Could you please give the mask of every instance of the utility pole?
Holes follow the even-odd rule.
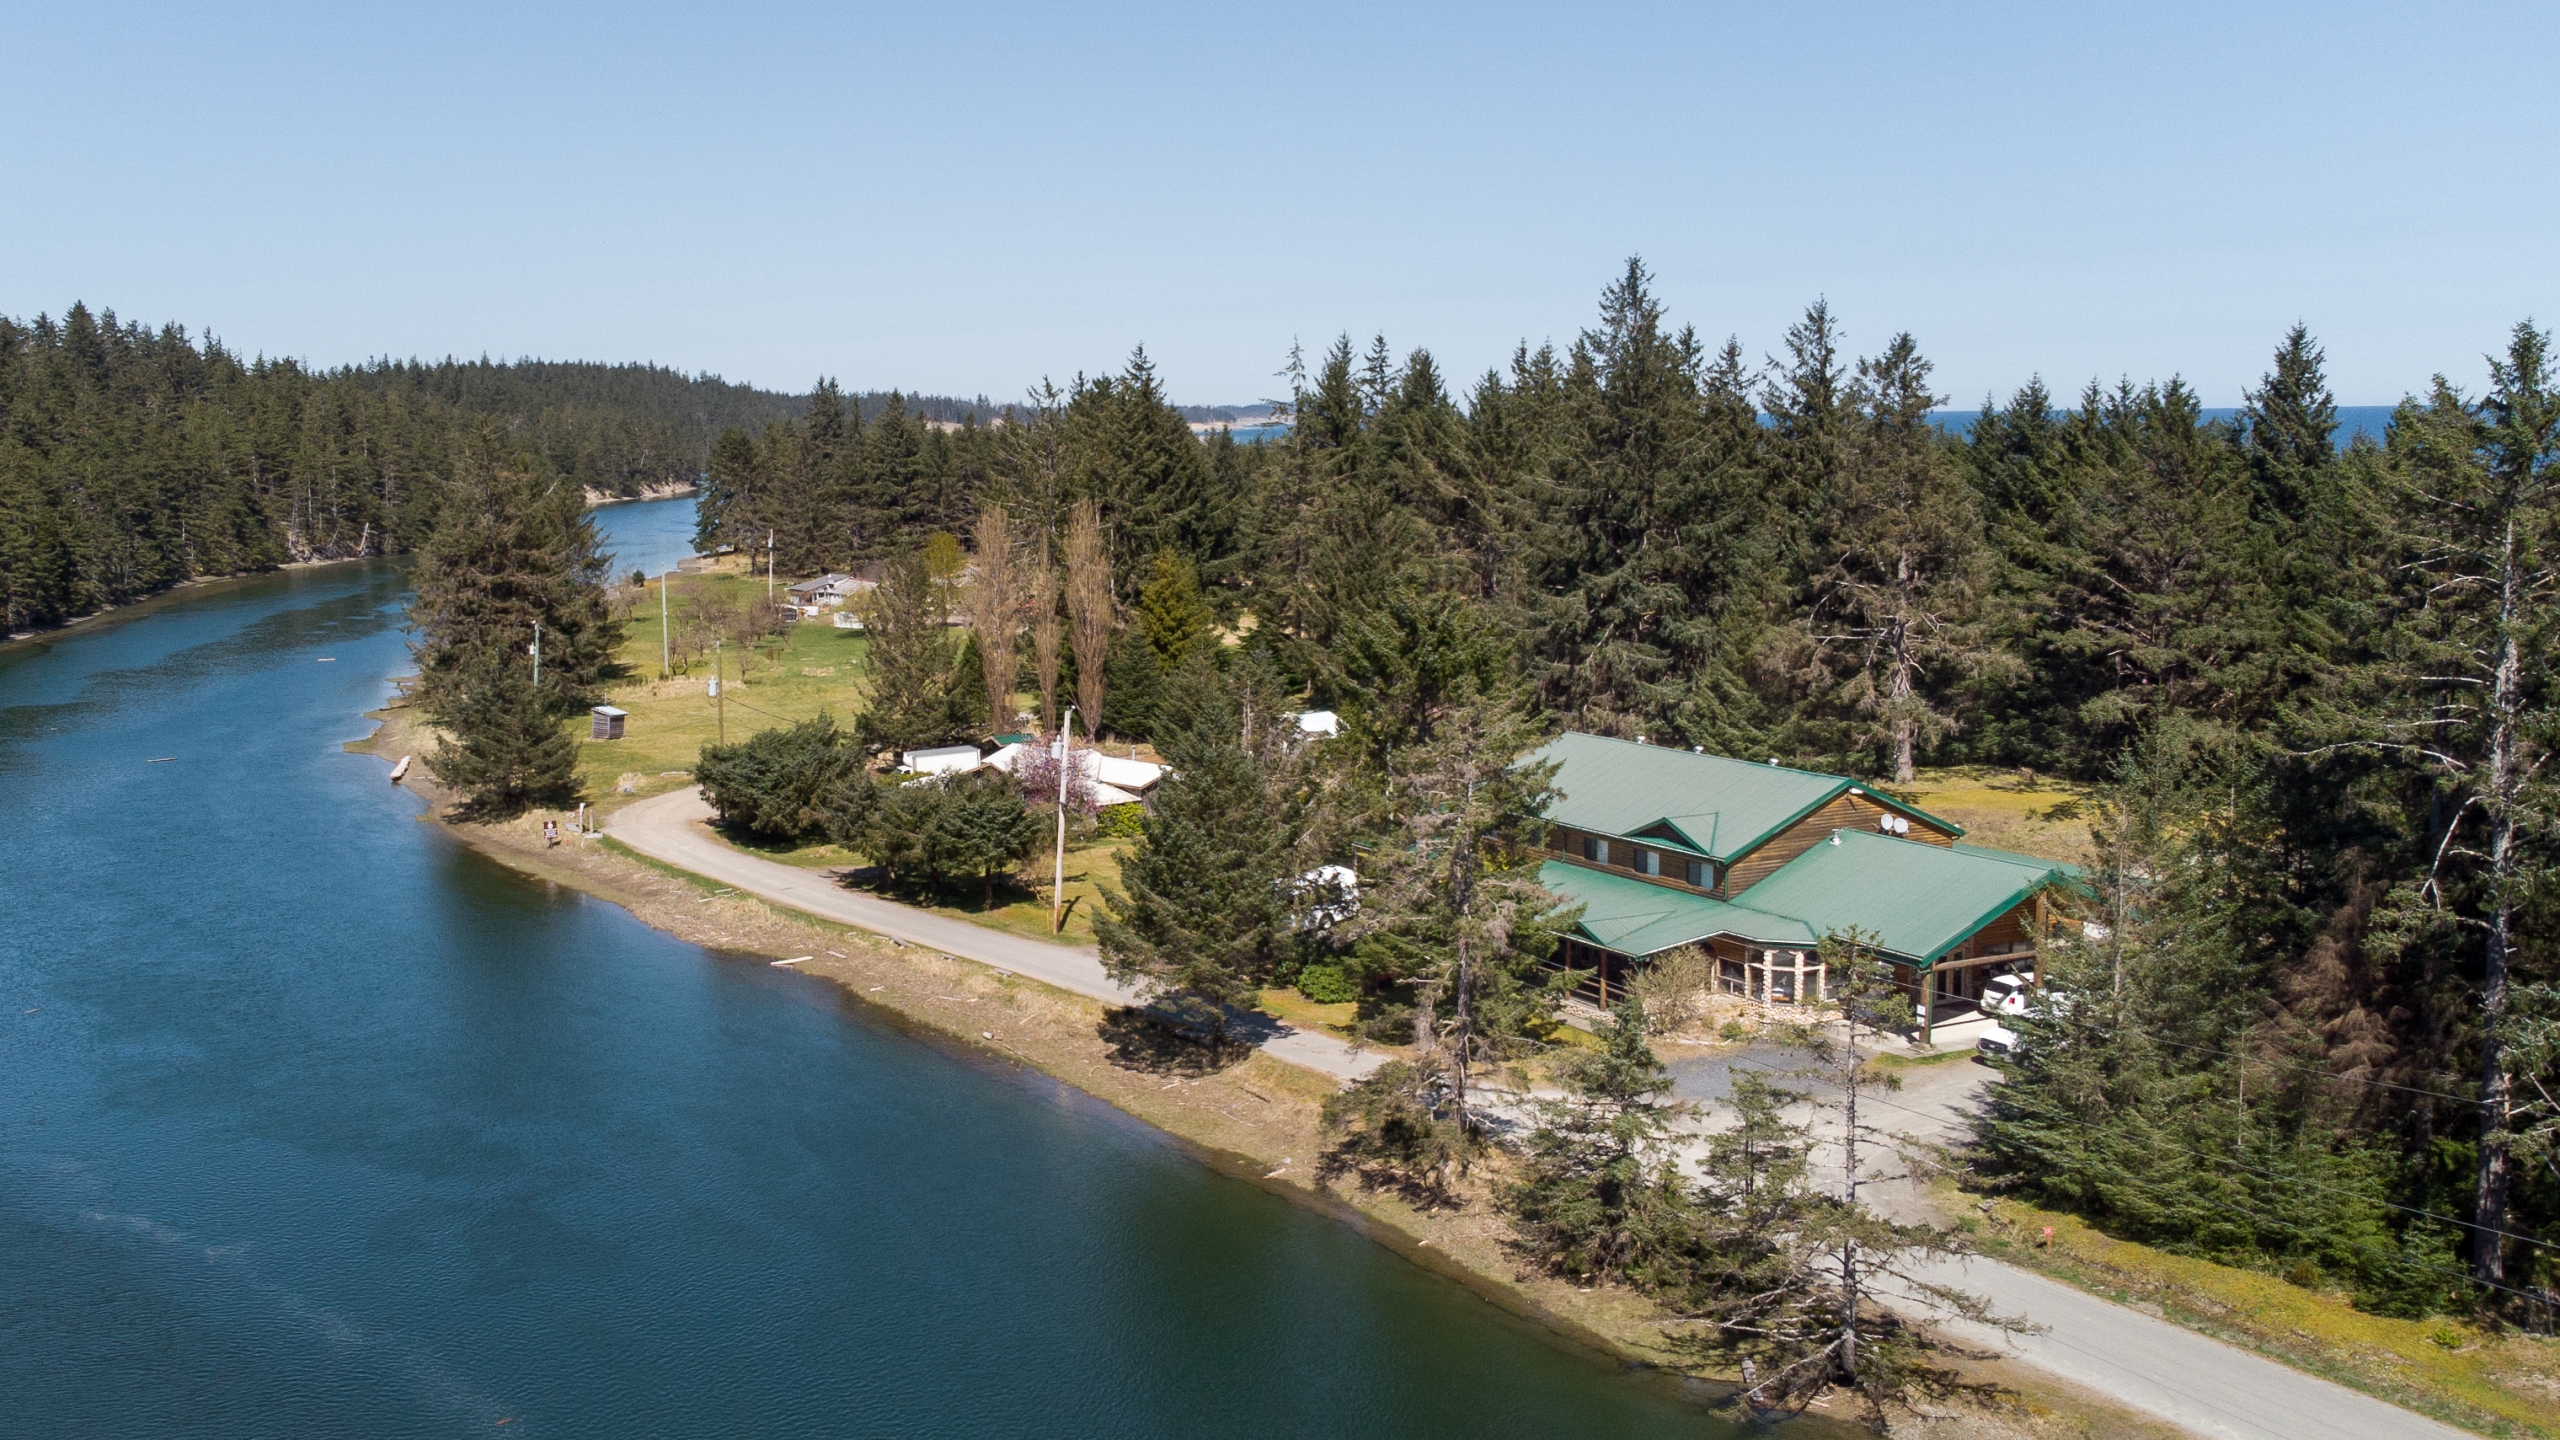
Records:
[[[769,528],[767,545],[768,555],[768,605],[773,604],[775,587],[774,564],[774,532]]]
[[[715,639],[715,673],[710,686],[717,710],[717,743],[725,747],[725,696],[721,682],[721,641]]]
[[[531,651],[533,664],[533,682],[537,690],[540,682],[541,664],[540,640],[541,636],[541,624],[537,619],[533,624],[534,637]]]
[[[662,680],[671,677],[671,628],[669,618],[668,590],[671,572],[662,572],[661,582],[662,616]]]
[[[1065,804],[1067,789],[1067,768],[1072,759],[1071,737],[1074,707],[1071,703],[1066,710],[1057,742],[1059,767],[1055,864],[1053,883],[1053,911],[1052,934],[1060,933],[1063,925],[1063,859],[1066,824]]]

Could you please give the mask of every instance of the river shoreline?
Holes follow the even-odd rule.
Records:
[[[249,584],[283,573],[356,564],[390,557],[376,555],[320,560],[286,562],[272,568],[209,576],[197,576],[175,581],[126,602],[26,630],[0,634],[0,653],[88,633],[143,617],[180,600],[199,600],[223,587]]]
[[[545,845],[541,812],[498,824],[452,823],[440,813],[450,797],[415,763],[405,783],[425,803],[417,819],[508,868],[623,908],[644,923],[737,963],[797,962],[790,969],[834,984],[840,997],[918,1037],[986,1062],[1026,1067],[1103,1103],[1159,1133],[1203,1165],[1341,1221],[1417,1266],[1461,1285],[1564,1348],[1611,1367],[1647,1371],[1703,1406],[1733,1392],[1730,1378],[1692,1375],[1659,1340],[1666,1314],[1644,1297],[1606,1286],[1587,1290],[1521,1269],[1489,1204],[1487,1176],[1475,1176],[1459,1210],[1422,1210],[1390,1194],[1318,1181],[1318,1110],[1333,1080],[1259,1052],[1217,1069],[1186,1052],[1158,1047],[1101,1003],[971,961],[884,939],[745,895],[599,838]],[[2020,1411],[1965,1410],[1896,1416],[1895,1433],[1945,1437],[2144,1436],[2171,1433],[2043,1376],[1994,1362],[1983,1373],[2021,1392]],[[426,748],[414,710],[397,705],[367,714],[379,728],[344,748],[391,763]],[[1863,1434],[1845,1400],[1836,1397],[1798,1426],[1807,1434]]]

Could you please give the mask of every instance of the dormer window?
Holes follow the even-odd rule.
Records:
[[[1598,837],[1586,836],[1583,843],[1584,858],[1592,863],[1606,865],[1610,860],[1610,849],[1608,840]]]
[[[1661,855],[1657,851],[1639,849],[1634,852],[1632,859],[1633,866],[1639,873],[1649,876],[1658,877],[1661,872]]]
[[[1712,888],[1712,876],[1709,864],[1705,860],[1691,859],[1686,862],[1686,883],[1695,888],[1705,889]]]

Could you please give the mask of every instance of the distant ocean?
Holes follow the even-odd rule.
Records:
[[[1292,427],[1287,422],[1231,426],[1228,432],[1238,444],[1245,444],[1266,440],[1275,441],[1287,435]]]
[[[2359,433],[2371,436],[2378,445],[2383,439],[2394,406],[2341,406],[2337,408],[2338,427],[2334,441],[2340,450],[2348,448]],[[1278,440],[1287,435],[1292,427],[1286,423],[1268,423],[1233,427],[1229,432],[1239,444]],[[1932,412],[1931,419],[1943,430],[1960,436],[1968,432],[1982,412],[1974,410],[1943,410]],[[2208,420],[2227,420],[2241,413],[2237,407],[2204,408],[2201,413]]]
[[[2348,448],[2358,433],[2370,435],[2378,445],[2383,439],[2394,406],[2339,406],[2337,410],[2338,427],[2335,438],[2338,449]],[[1974,410],[1942,410],[1933,412],[1931,418],[1941,429],[1960,435],[1967,433],[1982,412]],[[2241,413],[2237,407],[2205,408],[2201,413],[2207,420],[2227,420]]]

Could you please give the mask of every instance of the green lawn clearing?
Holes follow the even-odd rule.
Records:
[[[2087,787],[2022,771],[1969,766],[1919,771],[1913,785],[1892,787],[1891,793],[1924,810],[1965,827],[1967,842],[2043,858],[2087,865],[2095,856],[2086,814]]]

